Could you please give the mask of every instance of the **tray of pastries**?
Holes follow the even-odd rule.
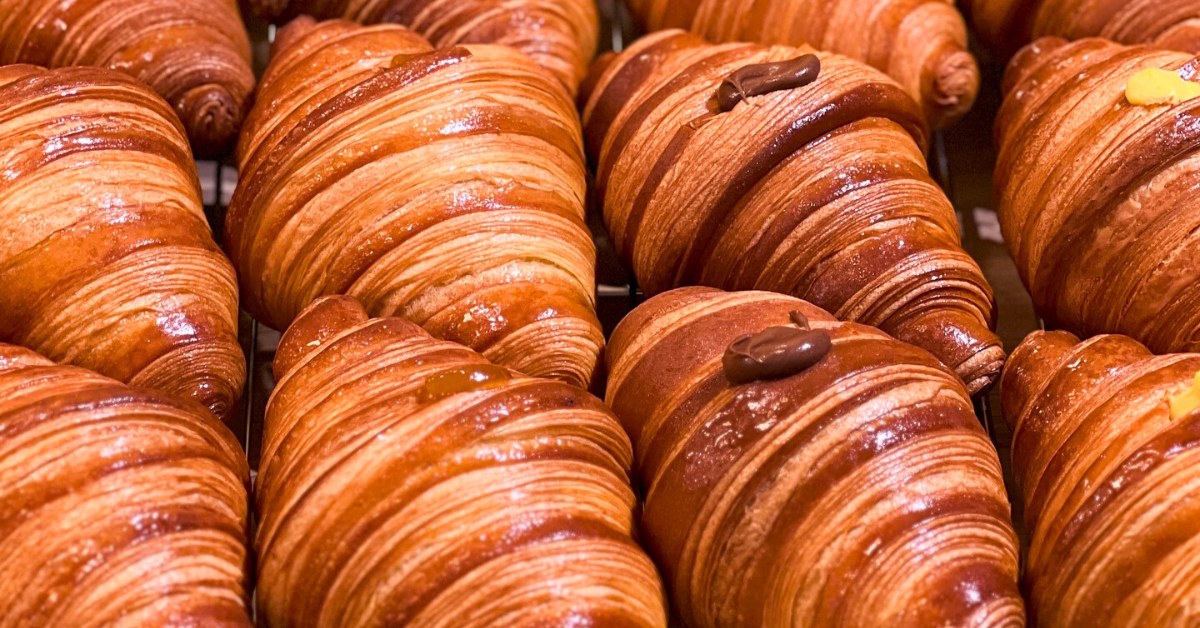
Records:
[[[0,628],[1024,628],[1200,627],[1200,0],[0,0]]]

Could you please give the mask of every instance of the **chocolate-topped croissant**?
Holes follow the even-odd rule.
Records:
[[[1004,416],[1013,431],[1013,469],[1021,490],[1030,542],[1024,580],[1032,623],[1044,628],[1150,628],[1200,625],[1200,410],[1200,354],[1153,355],[1146,347],[1126,336],[1102,335],[1083,341],[1066,332],[1034,332],[1014,351],[1000,383]]]
[[[1034,39],[1049,36],[1077,39],[1096,37],[1113,40],[1125,44],[1149,44],[1164,48],[1200,54],[1200,0],[961,0],[976,30],[988,45],[1007,56]]]
[[[104,67],[121,71],[147,84],[168,101],[183,123],[195,151],[213,156],[231,148],[255,83],[250,64],[250,44],[235,0],[0,0],[0,65],[21,63],[52,67],[82,65]]]
[[[587,73],[588,65],[595,54],[599,35],[599,17],[594,0],[247,0],[256,12],[268,19],[285,22],[302,15],[323,19],[341,18],[365,24],[396,23],[409,27],[440,48],[466,44],[498,44],[512,46],[528,55],[537,63],[555,75],[571,94]]]
[[[1068,43],[1058,39],[1043,39],[1027,48],[1013,60],[1006,78],[1007,97],[995,125],[1000,152],[995,178],[999,216],[1005,240],[1038,311],[1051,326],[1086,336],[1104,332],[1130,335],[1157,352],[1200,351],[1200,189],[1195,183],[1200,173],[1200,99],[1170,104],[1172,90],[1200,90],[1195,81],[1200,62],[1188,54],[1119,45],[1097,39]],[[1152,104],[1157,89],[1166,89],[1161,104]],[[1142,80],[1151,69],[1149,86]]]
[[[350,296],[323,297],[304,311],[282,338],[273,368],[279,381],[267,407],[263,451],[256,492],[260,522],[256,542],[260,577],[257,598],[260,615],[271,628],[336,628],[346,626],[450,626],[466,628],[528,628],[552,626],[666,627],[665,605],[656,569],[631,537],[636,499],[628,479],[632,455],[628,439],[613,415],[596,397],[559,381],[530,378],[491,363],[466,347],[434,339],[419,327],[400,318],[371,319]]]
[[[744,628],[1023,627],[1023,604],[1017,589],[1018,551],[997,453],[976,418],[967,392],[955,375],[927,353],[866,326],[839,322],[827,313],[799,299],[763,292],[723,292],[709,288],[682,288],[654,297],[632,312],[615,330],[609,349],[611,369],[606,399],[633,440],[636,470],[645,494],[642,542],[662,570],[682,619],[693,628]]]
[[[857,59],[889,74],[920,104],[930,124],[939,129],[957,121],[973,106],[981,78],[974,58],[967,50],[967,27],[952,0],[626,0],[632,12],[644,27],[652,31],[675,28],[686,29],[713,42],[757,41],[764,44],[805,45]]]
[[[923,151],[928,134],[919,108],[897,84],[869,66],[843,57],[791,48],[740,44],[711,45],[678,30],[648,35],[602,67],[584,114],[588,152],[597,166],[596,197],[615,246],[648,294],[695,283],[731,290],[764,289],[799,296],[843,319],[880,327],[889,334],[927,349],[962,376],[972,393],[985,389],[998,376],[1005,354],[991,329],[995,314],[993,295],[977,264],[962,250],[953,206],[927,173]]]
[[[168,104],[142,84],[115,71],[85,66],[52,70],[16,65],[0,67],[0,264],[0,341],[24,345],[51,359],[84,367],[125,382],[197,399],[220,417],[229,414],[245,380],[245,360],[237,340],[237,285],[232,266],[214,242],[201,205],[201,191],[184,132]]]
[[[238,145],[240,179],[227,216],[226,246],[239,272],[245,309],[276,329],[285,328],[303,307],[320,295],[348,294],[359,299],[373,316],[403,315],[440,337],[465,344],[497,362],[533,375],[552,376],[585,386],[593,374],[604,339],[594,311],[595,248],[584,222],[585,174],[578,118],[571,101],[548,74],[512,48],[483,45],[434,49],[419,36],[397,25],[360,26],[343,20],[316,23],[301,17],[279,32],[274,56]]]
[[[247,607],[248,467],[243,452],[231,433],[197,404],[145,389],[132,388],[81,368],[58,365],[23,348],[0,343],[0,628],[65,628],[199,626],[210,628],[251,628]]]

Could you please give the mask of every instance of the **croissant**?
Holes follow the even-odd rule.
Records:
[[[201,205],[201,192],[185,135],[166,102],[132,79],[108,69],[72,67],[47,71],[30,65],[0,66],[0,326],[0,341],[23,345],[54,360],[90,369],[130,384],[194,398],[220,416],[229,415],[245,381],[245,361],[237,339],[237,286],[233,268],[214,242]]]
[[[91,628],[125,626],[203,626],[213,628],[251,628],[247,607],[248,468],[244,454],[231,433],[198,405],[148,390],[133,388],[80,368],[58,365],[24,348],[0,344],[0,601],[0,628]]]
[[[227,215],[225,244],[238,270],[246,309],[268,325],[284,329],[304,306],[320,295],[349,294],[359,299],[373,316],[403,315],[437,336],[470,346],[492,360],[533,375],[557,377],[583,386],[591,379],[604,339],[594,311],[595,248],[584,222],[585,173],[578,118],[570,98],[522,54],[506,47],[482,45],[433,50],[422,38],[397,25],[363,27],[344,21],[315,22],[301,17],[279,32],[275,57],[262,80],[259,104],[252,110],[238,145],[240,180]]]
[[[594,0],[247,0],[254,11],[268,20],[285,21],[304,15],[320,19],[342,18],[365,24],[396,23],[409,27],[429,40],[438,48],[451,47],[461,44],[500,44],[514,47],[530,56],[535,62],[555,75],[572,95],[587,72],[588,64],[596,53],[599,34],[599,17]]]
[[[936,128],[946,128],[966,114],[974,103],[980,84],[979,70],[973,56],[967,50],[968,35],[965,21],[951,0],[625,0],[638,22],[650,31],[679,28],[691,31],[713,42],[749,41],[794,46],[808,45],[865,62],[890,75],[920,104],[929,122]]]
[[[645,498],[642,528],[644,545],[661,569],[683,621],[694,628],[1013,627],[1024,626],[1023,606],[1017,587],[1018,551],[997,454],[974,414],[969,396],[956,376],[926,352],[863,325],[839,322],[823,310],[798,299],[766,292],[727,292],[700,287],[679,289],[654,297],[628,315],[616,328],[608,350],[612,366],[606,398],[632,439]]]
[[[1030,541],[1025,577],[1031,621],[1046,628],[1075,626],[1129,628],[1198,625],[1200,610],[1196,603],[1200,590],[1200,438],[1200,377],[1200,354],[1152,355],[1146,347],[1126,336],[1102,335],[1083,341],[1066,332],[1038,332],[1029,336],[1014,352],[1003,375],[1001,390],[1004,417],[1013,430],[1013,470],[1021,489]]]
[[[961,0],[975,29],[987,44],[1007,57],[1025,44],[1044,36],[1055,36],[1071,39],[1098,37],[1126,44],[1152,44],[1158,47],[1200,54],[1200,0]]]
[[[121,71],[148,85],[169,102],[182,121],[195,151],[205,155],[219,155],[232,145],[255,83],[250,64],[250,45],[235,0],[0,0],[0,64],[29,64],[52,67],[82,65],[104,67]]]
[[[1006,78],[1007,96],[996,123],[1000,154],[995,176],[1000,221],[1006,243],[1039,313],[1053,327],[1088,336],[1103,332],[1130,335],[1157,352],[1200,351],[1200,190],[1193,184],[1200,170],[1200,125],[1196,124],[1200,100],[1151,106],[1132,105],[1126,92],[1132,78],[1149,67],[1173,70],[1193,81],[1200,63],[1189,55],[1146,48],[1130,48],[1097,39],[1072,43],[1044,38],[1015,57]]]
[[[268,404],[256,497],[261,522],[256,541],[260,577],[258,608],[270,627],[413,626],[497,627],[574,626],[666,627],[665,605],[655,566],[631,538],[635,497],[627,478],[633,452],[616,418],[597,398],[562,382],[530,378],[492,364],[462,345],[435,340],[418,326],[399,318],[371,319],[352,297],[323,297],[304,311],[282,338],[274,367],[279,383]]]
[[[879,327],[890,334],[926,349],[957,371],[974,393],[988,387],[998,375],[1005,355],[994,332],[994,298],[977,264],[961,249],[956,215],[947,197],[928,176],[923,151],[928,135],[918,107],[894,82],[866,65],[833,54],[802,55],[803,50],[747,44],[708,45],[693,35],[667,30],[644,38],[603,67],[585,111],[586,136],[591,158],[597,163],[596,195],[612,240],[648,295],[691,283],[733,290],[762,289],[800,296],[844,319]],[[768,81],[811,80],[806,87],[758,90]],[[729,108],[727,98],[742,98],[739,88],[752,91]],[[768,73],[742,82],[738,77]]]

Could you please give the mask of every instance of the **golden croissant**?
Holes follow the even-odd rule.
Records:
[[[854,58],[889,74],[918,102],[934,128],[945,128],[960,118],[972,107],[979,88],[980,74],[974,57],[967,51],[967,27],[953,0],[626,0],[637,20],[650,31],[675,28],[686,29],[713,42],[756,41],[764,44],[805,45]]]
[[[727,292],[700,287],[679,289],[654,297],[632,312],[615,330],[608,352],[612,366],[606,398],[634,443],[636,470],[645,491],[642,541],[661,569],[683,621],[693,628],[1023,627],[1025,614],[1017,587],[1018,549],[996,451],[976,418],[967,392],[955,375],[926,352],[863,325],[839,322],[821,309],[792,297],[764,292]]]
[[[84,66],[48,70],[30,66],[0,66],[0,269],[0,341],[23,345],[56,361],[74,364],[125,382],[194,398],[220,416],[229,414],[245,380],[245,361],[237,339],[237,284],[232,266],[214,242],[202,208],[200,188],[186,138],[169,105],[143,85],[115,71]]]
[[[274,367],[279,382],[267,406],[261,469],[257,477],[259,612],[271,628],[335,628],[345,626],[451,626],[465,628],[531,628],[537,626],[608,626],[666,628],[666,612],[660,582],[651,561],[631,538],[636,500],[628,480],[632,449],[616,418],[596,397],[559,381],[531,378],[492,364],[462,345],[435,340],[419,327],[400,318],[368,319],[365,310],[349,296],[321,298],[302,313],[281,339]]]
[[[1150,69],[1178,83],[1167,88],[1200,90],[1200,86],[1181,79],[1196,79],[1196,62],[1191,55],[1142,47],[1131,48],[1096,39],[1068,43],[1060,39],[1042,39],[1015,57],[1006,78],[1007,96],[996,123],[1000,153],[995,178],[999,215],[1005,241],[1038,312],[1051,326],[1087,336],[1105,332],[1130,335],[1157,352],[1200,351],[1200,190],[1194,183],[1200,172],[1200,147],[1200,99],[1175,104],[1135,105],[1154,93],[1137,93],[1135,77]]]
[[[314,22],[301,17],[280,31],[275,57],[263,78],[258,104],[252,111],[239,142],[240,180],[228,212],[225,243],[238,271],[246,309],[267,324],[282,330],[314,297],[346,293],[360,300],[372,315],[408,317],[438,337],[466,344],[494,361],[533,375],[558,377],[583,386],[591,379],[604,339],[594,312],[595,247],[584,223],[585,174],[579,124],[572,102],[550,77],[521,54],[507,47],[482,45],[433,50],[422,38],[395,24],[364,27],[345,21]]]
[[[165,626],[203,626],[207,628],[249,628],[247,562],[249,470],[243,452],[231,433],[197,404],[148,390],[133,388],[80,368],[58,365],[21,347],[0,345],[0,628],[79,628]]]
[[[498,44],[511,46],[527,54],[537,63],[555,75],[571,94],[587,73],[588,65],[596,52],[599,34],[599,17],[594,0],[247,0],[250,6],[266,19],[287,21],[301,15],[322,19],[342,18],[365,24],[398,23],[413,29],[440,48],[466,44]]]
[[[219,155],[232,146],[255,83],[250,64],[250,44],[235,0],[0,0],[0,65],[21,63],[53,67],[81,65],[104,67],[121,71],[145,83],[168,101],[183,123],[195,151],[207,155]]]
[[[976,30],[988,45],[1008,56],[1028,42],[1044,36],[1055,36],[1070,39],[1097,37],[1128,44],[1149,44],[1164,48],[1200,54],[1200,0],[961,0]]]
[[[806,55],[802,49],[741,44],[708,45],[693,35],[672,31],[649,35],[603,66],[584,114],[589,154],[597,165],[596,197],[615,246],[649,295],[682,285],[699,284],[731,290],[764,289],[799,296],[843,319],[871,325],[930,351],[959,374],[973,393],[987,388],[998,375],[1005,355],[991,328],[995,314],[993,294],[976,263],[961,249],[955,212],[945,195],[928,175],[923,152],[928,136],[919,108],[897,84],[869,66],[832,54]],[[770,89],[793,79],[809,84],[785,89]]]
[[[1102,335],[1084,341],[1066,332],[1035,332],[1015,350],[1001,380],[1003,415],[1013,431],[1013,469],[1021,490],[1030,542],[1024,581],[1032,621],[1042,628],[1153,628],[1200,624],[1200,561],[1200,411],[1200,354],[1153,355],[1145,346],[1126,336]]]

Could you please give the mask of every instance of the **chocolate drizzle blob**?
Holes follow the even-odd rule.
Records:
[[[755,381],[777,379],[797,374],[818,363],[832,348],[831,336],[825,330],[812,330],[806,317],[800,311],[792,311],[789,317],[796,327],[774,326],[754,334],[746,334],[734,340],[725,351],[722,362],[727,379],[734,385],[745,384]]]
[[[727,112],[733,109],[738,102],[744,101],[750,97],[762,95],[776,91],[802,87],[815,81],[819,76],[821,65],[819,58],[811,54],[806,54],[794,59],[779,62],[748,65],[733,72],[720,84],[717,94],[717,102],[721,112]]]

